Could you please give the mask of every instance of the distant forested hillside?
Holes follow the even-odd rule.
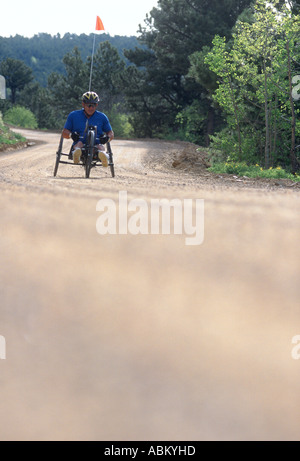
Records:
[[[36,79],[42,86],[46,86],[48,77],[52,72],[65,73],[65,68],[62,59],[65,55],[76,47],[78,48],[84,60],[92,54],[94,35],[92,34],[88,35],[84,34],[78,35],[68,33],[63,36],[59,34],[52,36],[50,34],[42,33],[31,38],[27,38],[19,35],[12,37],[0,37],[0,62],[7,58],[12,58],[21,60],[31,67],[34,75]],[[107,34],[96,35],[95,48],[102,42],[108,41],[116,48],[123,59],[123,49],[131,49],[141,46],[135,36],[128,37],[126,36],[116,36],[112,37]]]

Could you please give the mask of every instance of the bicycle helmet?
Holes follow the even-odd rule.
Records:
[[[98,104],[99,102],[99,97],[97,94],[97,93],[90,91],[86,92],[82,95],[82,102],[88,104]]]

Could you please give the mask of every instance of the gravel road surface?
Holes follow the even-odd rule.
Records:
[[[116,177],[112,179],[109,169],[95,168],[87,180],[81,167],[60,165],[56,179],[52,174],[60,134],[17,130],[36,143],[25,149],[0,153],[0,300],[0,439],[4,441],[18,440],[183,441],[219,440],[299,440],[300,405],[300,349],[291,340],[300,333],[300,261],[299,257],[300,205],[300,189],[289,184],[214,176],[198,163],[193,170],[187,162],[172,168],[173,160],[195,149],[190,144],[141,140],[113,140]],[[148,233],[134,235],[132,230],[146,221],[142,211],[157,199],[176,200],[182,204],[183,216],[188,217],[188,203],[194,206],[189,209],[199,229],[204,225],[204,241],[197,245],[187,245],[188,230],[168,235]],[[128,233],[100,235],[99,226],[105,224],[99,204],[114,204],[117,216],[126,209],[119,202],[120,195],[137,208],[128,210]],[[196,207],[197,199],[204,200],[204,222]]]

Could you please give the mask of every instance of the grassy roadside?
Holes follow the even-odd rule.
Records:
[[[19,134],[15,133],[8,128],[3,122],[1,112],[0,115],[0,151],[6,150],[6,149],[10,147],[17,146],[21,143],[25,143],[26,139],[22,136]]]
[[[217,163],[207,169],[213,173],[222,174],[231,174],[242,177],[255,178],[278,179],[288,179],[296,182],[300,182],[300,175],[294,175],[286,171],[279,166],[274,168],[264,169],[259,165],[248,165],[243,162],[232,162],[221,163]]]

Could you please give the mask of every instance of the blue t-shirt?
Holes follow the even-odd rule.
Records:
[[[80,136],[80,141],[86,144],[87,128],[89,126],[97,126],[97,132],[96,143],[99,143],[99,137],[104,134],[112,130],[108,117],[103,113],[97,111],[89,118],[85,115],[84,109],[80,110],[77,110],[70,113],[67,118],[64,128],[72,132],[78,132]]]

